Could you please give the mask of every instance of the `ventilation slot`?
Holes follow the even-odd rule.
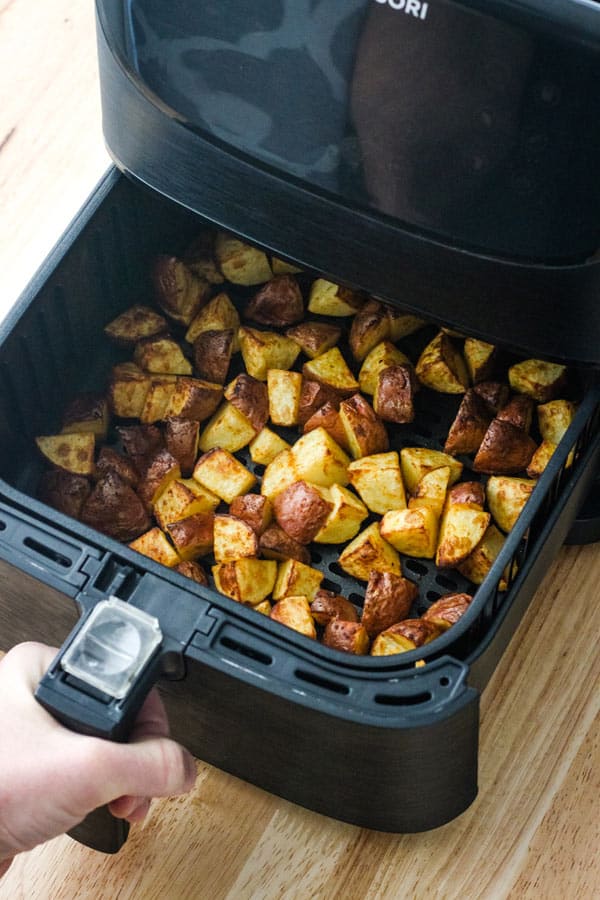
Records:
[[[427,575],[428,571],[427,566],[413,559],[409,559],[405,560],[405,567],[415,574],[423,576]]]
[[[272,665],[274,661],[272,657],[247,645],[241,643],[224,635],[220,640],[220,644],[224,647],[263,665]]]
[[[456,582],[450,578],[447,577],[440,574],[437,574],[435,580],[437,584],[450,590],[456,591],[458,586]]]
[[[322,676],[305,670],[296,669],[295,676],[299,679],[316,686],[335,693],[345,695],[347,695],[351,692],[347,685],[333,681]]]
[[[375,702],[381,705],[392,706],[414,706],[429,702],[432,697],[431,692],[423,692],[423,693],[412,695],[397,695],[377,694],[374,698]]]
[[[51,547],[42,544],[30,537],[26,537],[23,542],[24,546],[32,550],[39,555],[65,568],[70,568],[73,564],[72,560],[69,559]]]
[[[1,519],[0,520],[0,532],[4,531],[7,527],[7,525],[5,521]]]

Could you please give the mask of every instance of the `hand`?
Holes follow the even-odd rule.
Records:
[[[129,743],[121,744],[77,734],[60,725],[33,697],[35,689],[57,652],[41,644],[27,643],[13,648],[0,662],[0,712],[3,718],[0,733],[0,876],[6,871],[14,855],[71,829],[95,808],[108,803],[113,815],[136,823],[145,817],[151,797],[172,795],[190,791],[197,776],[194,758],[182,747],[168,738],[169,728],[164,708],[157,692],[153,690],[142,707]]]

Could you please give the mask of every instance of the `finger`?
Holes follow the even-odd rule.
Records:
[[[147,797],[169,796],[189,791],[195,782],[197,772],[195,760],[183,747],[169,739],[161,737],[147,737],[130,744],[110,744],[100,740],[96,760],[94,785],[98,792],[97,805],[110,802],[124,795]]]
[[[168,737],[170,733],[168,720],[165,708],[157,690],[153,688],[148,695],[138,715],[130,736],[130,742],[134,742],[145,737]]]
[[[13,647],[0,662],[1,667],[10,669],[11,676],[26,687],[29,691],[33,692],[53,661],[58,652],[57,648],[52,647],[36,642],[24,642]]]
[[[124,795],[109,803],[109,809],[112,815],[118,818],[127,818],[139,808],[148,802],[148,798],[139,796]]]

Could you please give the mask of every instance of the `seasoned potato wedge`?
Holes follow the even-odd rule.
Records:
[[[342,424],[339,411],[333,403],[327,402],[313,413],[313,415],[304,423],[303,432],[307,433],[318,428],[323,428],[342,449],[346,452],[350,453],[350,447],[348,444],[346,432]]]
[[[261,494],[273,501],[278,494],[294,482],[302,480],[304,476],[300,472],[296,464],[295,457],[291,448],[282,451],[268,464],[263,475],[261,486]]]
[[[415,417],[414,400],[418,385],[414,371],[411,365],[394,365],[382,370],[379,374],[374,393],[373,402],[375,411],[383,420],[400,424],[413,422]]]
[[[303,378],[298,414],[298,424],[302,427],[324,406],[328,404],[338,411],[340,402],[343,396],[339,392],[328,386]]]
[[[290,427],[298,424],[298,418],[303,378],[300,373],[276,369],[270,369],[267,375],[269,414],[272,424],[286,427]]]
[[[480,483],[473,480],[468,482],[461,482],[452,487],[448,492],[446,499],[446,504],[445,509],[453,505],[465,506],[474,509],[483,510],[485,503],[485,487]]]
[[[135,488],[139,481],[140,473],[132,461],[111,447],[103,445],[96,461],[94,476],[96,480],[100,478],[109,471],[117,472],[128,484]]]
[[[457,460],[448,454],[425,448],[409,447],[402,449],[400,454],[402,474],[405,486],[410,493],[414,493],[417,485],[426,473],[446,465],[450,468],[449,486],[454,484],[462,475],[463,465]]]
[[[184,355],[178,343],[171,338],[158,336],[145,339],[136,345],[134,353],[134,362],[143,370],[155,374],[192,375],[192,365]]]
[[[316,623],[324,627],[334,619],[340,619],[350,622],[358,622],[358,617],[357,610],[351,602],[341,595],[337,595],[330,591],[321,588],[316,594],[311,606],[311,612]]]
[[[490,474],[514,474],[525,470],[537,448],[535,441],[521,429],[508,422],[495,418],[490,424],[474,460],[473,467],[474,471]]]
[[[533,418],[534,403],[531,398],[521,394],[517,394],[510,399],[508,403],[503,406],[496,416],[497,420],[506,421],[529,434]]]
[[[92,489],[91,483],[87,477],[75,474],[59,469],[51,469],[43,473],[38,486],[38,497],[43,502],[64,514],[76,519],[80,517],[82,506],[89,496]]]
[[[345,444],[349,447],[351,455],[355,459],[387,451],[389,447],[389,440],[385,426],[368,402],[361,394],[357,393],[342,402],[339,409],[339,419],[345,435]]]
[[[366,456],[351,462],[348,467],[348,475],[350,482],[370,511],[383,515],[391,509],[401,509],[406,507],[406,496],[400,467],[399,456],[395,450],[390,452]]]
[[[273,591],[273,598],[277,600],[290,596],[300,595],[306,597],[309,603],[313,601],[324,577],[322,572],[302,563],[295,559],[289,559],[279,564],[276,582]]]
[[[543,439],[557,445],[562,438],[575,417],[576,409],[576,404],[568,400],[559,399],[537,406],[537,412],[539,429]]]
[[[350,462],[349,458],[339,446],[323,428],[318,428],[298,438],[290,452],[300,478],[313,484],[328,487],[335,483],[346,485],[348,481],[347,469]]]
[[[349,337],[349,345],[355,360],[362,361],[374,347],[389,337],[390,331],[390,320],[385,307],[379,301],[371,299],[360,308],[353,319]]]
[[[258,464],[267,466],[284,450],[290,450],[290,445],[277,434],[265,426],[251,442],[249,446],[250,454],[252,461]]]
[[[219,331],[233,331],[232,353],[239,349],[239,344],[237,340],[237,333],[240,326],[239,313],[226,292],[220,292],[207,303],[198,313],[191,322],[186,332],[185,338],[188,343],[194,344],[200,335],[206,332]]]
[[[164,255],[160,255],[155,261],[152,274],[155,296],[158,304],[169,317],[182,324],[188,326],[201,307],[207,300],[210,289],[209,283],[194,274],[183,261],[175,257]]]
[[[150,376],[150,382],[139,418],[142,423],[152,424],[165,418],[169,415],[179,415],[179,411],[175,408],[167,412],[170,406],[171,401],[177,390],[178,376],[167,374]]]
[[[495,346],[486,342],[468,337],[464,341],[463,352],[465,361],[470,380],[474,384],[479,382],[488,380],[492,374],[496,363],[497,354],[497,350]]]
[[[263,601],[271,595],[277,575],[277,562],[270,560],[262,560],[251,558],[243,558],[232,562],[218,564],[212,567],[212,572],[216,588],[221,593],[236,601],[255,606]]]
[[[257,432],[247,417],[229,402],[225,401],[202,430],[199,442],[199,448],[202,453],[218,447],[235,454],[253,440]]]
[[[487,505],[495,522],[501,530],[507,533],[512,529],[537,483],[532,479],[503,476],[492,476],[487,481],[486,490]]]
[[[421,329],[426,323],[423,319],[388,305],[386,305],[386,312],[388,317],[390,328],[390,341],[395,342]]]
[[[214,255],[214,233],[207,229],[200,232],[197,236],[187,247],[182,260],[197,276],[211,284],[223,284],[224,278],[216,263]]]
[[[436,565],[443,568],[457,566],[467,558],[483,538],[490,523],[491,518],[490,514],[479,509],[459,503],[449,504],[441,519],[438,544],[435,557]]]
[[[426,644],[439,635],[439,630],[434,624],[421,619],[407,619],[392,626],[379,634],[375,639],[371,648],[371,656],[383,656],[410,651]]]
[[[543,440],[537,448],[532,457],[526,469],[526,473],[529,478],[539,478],[546,468],[558,446],[548,441]]]
[[[297,542],[308,545],[322,528],[333,508],[333,504],[323,488],[319,488],[301,480],[291,484],[278,494],[273,501],[274,514],[279,526]]]
[[[59,468],[77,475],[92,475],[94,471],[95,437],[92,432],[77,432],[54,435],[44,435],[36,437],[36,443],[39,450],[48,461]]]
[[[301,321],[304,314],[304,306],[302,294],[295,278],[287,273],[273,277],[250,299],[245,308],[245,317],[262,324],[280,327],[293,324]]]
[[[484,581],[493,563],[499,554],[505,542],[505,537],[494,524],[490,524],[482,539],[465,560],[456,567],[458,571],[475,584],[479,585]],[[506,577],[502,576],[499,583],[499,590],[503,591],[507,589]]]
[[[175,571],[187,578],[203,586],[209,586],[208,578],[204,569],[197,561],[190,560],[180,562],[173,567]]]
[[[299,345],[291,339],[275,332],[261,331],[247,327],[241,327],[238,332],[243,359],[248,374],[260,381],[266,381],[268,372],[270,368],[291,369],[300,351]]]
[[[259,551],[264,558],[280,561],[284,561],[288,559],[294,559],[308,566],[311,561],[311,557],[307,547],[295,540],[276,524],[271,524],[261,535],[259,541]]]
[[[142,421],[154,421],[172,416],[180,416],[201,422],[208,418],[215,412],[223,397],[223,390],[221,385],[185,376],[178,376],[175,385],[175,390],[171,393],[164,413],[151,420],[142,416]]]
[[[497,414],[501,408],[505,406],[508,401],[510,392],[508,385],[499,382],[489,381],[484,381],[474,385],[473,389],[488,405],[493,413]]]
[[[117,365],[112,369],[108,393],[109,404],[115,416],[122,418],[141,418],[142,413],[151,384],[151,377],[132,362],[128,362]]]
[[[271,259],[271,267],[274,275],[285,274],[297,274],[302,272],[302,269],[294,264],[274,256]]]
[[[248,523],[232,515],[223,514],[214,516],[214,541],[213,550],[215,559],[217,563],[227,562],[246,557],[256,557],[258,553],[258,536]]]
[[[288,596],[281,599],[273,605],[270,615],[272,619],[288,627],[309,638],[316,639],[316,628],[310,610],[310,606],[306,596]]]
[[[442,632],[447,630],[461,618],[467,610],[472,600],[471,595],[463,593],[446,594],[432,604],[422,617],[423,620],[432,624]]]
[[[217,330],[213,329],[201,332],[193,342],[193,353],[194,369],[196,376],[206,380],[212,383],[223,384],[227,377],[233,351],[235,332],[232,328],[224,330]]]
[[[392,366],[411,365],[410,359],[389,341],[381,341],[368,353],[361,367],[358,378],[361,392],[374,395],[380,373]]]
[[[321,355],[338,344],[342,330],[337,326],[325,322],[313,321],[306,321],[286,330],[286,336],[297,342],[304,353],[311,359]]]
[[[227,385],[224,391],[224,396],[246,419],[253,427],[255,434],[259,433],[266,424],[269,414],[268,392],[265,384],[249,375],[242,373],[237,376]]]
[[[178,460],[183,475],[187,477],[191,475],[198,454],[199,422],[194,420],[178,417],[168,417],[165,422],[164,433],[166,449]]]
[[[172,523],[198,513],[213,513],[219,504],[219,498],[203,487],[193,478],[172,480],[162,492],[154,505],[153,512],[160,527],[164,530]]]
[[[179,555],[163,532],[158,527],[154,527],[140,536],[129,544],[130,548],[170,568],[175,567],[181,560]]]
[[[365,529],[352,541],[343,550],[339,558],[339,564],[346,573],[362,581],[368,581],[372,571],[387,572],[392,572],[398,575],[402,575],[399,556],[395,549],[381,536],[378,523],[374,522]]]
[[[341,544],[354,538],[358,532],[361,524],[368,515],[368,510],[359,498],[348,489],[337,484],[333,484],[330,488],[322,489],[333,505],[323,524],[313,538],[316,543],[329,544]]]
[[[417,585],[413,582],[403,577],[390,572],[374,572],[370,575],[366,590],[361,621],[367,632],[371,638],[400,621],[408,617],[412,605],[419,593]]]
[[[178,461],[166,448],[158,451],[150,458],[137,488],[140,498],[152,509],[162,493],[172,481],[181,478],[181,469]]]
[[[440,517],[443,510],[450,478],[450,468],[446,465],[426,473],[416,485],[413,495],[408,502],[408,509],[414,509],[422,507],[431,509],[436,517]]]
[[[108,536],[120,541],[130,541],[149,529],[151,524],[146,507],[132,488],[115,471],[109,471],[99,479],[92,492],[81,507],[80,520]]]
[[[310,291],[308,310],[313,313],[338,317],[354,315],[364,302],[362,297],[356,292],[321,278],[313,282]]]
[[[237,497],[231,502],[229,510],[230,514],[246,522],[255,532],[259,537],[271,525],[273,518],[273,508],[269,499],[261,494],[254,494],[250,493]]]
[[[461,354],[457,351],[448,335],[442,331],[429,343],[422,353],[416,365],[416,373],[420,381],[429,388],[444,393],[463,393],[469,385],[467,368]]]
[[[271,266],[265,253],[224,232],[218,232],[215,239],[215,256],[220,269],[227,280],[235,284],[250,286],[268,281],[272,276]]]
[[[476,453],[484,438],[492,417],[489,408],[483,399],[473,390],[469,388],[464,395],[455,418],[450,428],[443,450],[450,455],[471,454]]]
[[[164,436],[160,428],[152,424],[119,425],[116,430],[119,436],[125,453],[140,474],[144,472],[151,457],[159,450],[165,447]]]
[[[538,402],[543,404],[561,395],[567,386],[567,371],[566,366],[535,359],[529,359],[509,367],[508,375],[510,386],[515,391],[529,396]]]
[[[211,552],[214,538],[214,514],[209,512],[202,512],[188,516],[181,520],[170,523],[167,527],[167,531],[182,560],[194,560]]]
[[[421,558],[434,558],[436,550],[439,519],[430,507],[419,507],[388,511],[380,522],[380,530],[382,537],[398,551],[410,556]]]
[[[338,347],[334,347],[321,355],[305,363],[302,370],[303,375],[307,380],[317,382],[324,385],[345,396],[353,395],[359,389],[359,385],[344,359]]]
[[[126,346],[133,346],[140,340],[167,332],[167,320],[150,307],[138,304],[131,307],[111,321],[104,329],[104,333],[119,345]]]
[[[255,476],[250,472],[229,452],[220,448],[215,448],[206,453],[198,460],[194,469],[193,476],[199,483],[226,502],[231,503],[235,497],[248,492],[256,482]]]
[[[106,440],[110,418],[107,400],[104,395],[93,393],[83,393],[75,396],[67,406],[63,414],[61,429],[63,433],[92,432],[98,441]]]
[[[369,650],[370,641],[367,631],[361,623],[348,621],[338,618],[330,621],[326,627],[323,638],[324,645],[332,649],[357,655],[366,655]]]

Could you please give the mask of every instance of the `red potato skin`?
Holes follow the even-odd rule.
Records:
[[[422,617],[423,620],[431,623],[435,626],[446,630],[458,621],[466,611],[472,600],[472,596],[465,593],[456,593],[443,596],[433,603]]]
[[[310,565],[311,561],[310,553],[304,545],[294,539],[276,524],[271,524],[260,537],[259,544],[259,551],[264,558],[280,561],[284,561],[287,559],[294,559],[306,565]]]
[[[323,644],[329,648],[348,653],[359,655],[364,655],[368,652],[369,642],[368,636],[364,627],[361,623],[344,620],[340,618],[334,618],[327,625],[323,637]]]
[[[211,330],[201,333],[193,343],[193,359],[195,372],[197,376],[212,383],[223,384],[227,377],[231,359],[234,333],[233,328],[221,331]]]
[[[201,585],[208,586],[209,582],[205,571],[201,565],[196,561],[190,561],[183,561],[177,564],[174,568],[175,571]]]
[[[491,412],[487,403],[474,389],[469,389],[463,397],[456,416],[450,428],[444,447],[444,452],[454,455],[475,453],[481,444],[491,420]]]
[[[262,495],[256,494],[246,494],[236,498],[231,502],[229,510],[230,514],[246,522],[255,532],[260,537],[270,524],[272,519],[272,506],[268,498]]]
[[[303,433],[307,433],[310,431],[320,427],[324,428],[342,449],[349,451],[345,432],[339,418],[339,412],[330,401],[318,409],[304,424]]]
[[[104,446],[100,451],[96,464],[96,478],[100,478],[109,471],[115,471],[130,485],[135,488],[139,481],[139,473],[132,461],[131,461],[111,447]]]
[[[526,470],[537,447],[536,443],[526,433],[509,422],[494,418],[490,425],[474,460],[473,467],[474,471],[489,474],[516,474]]]
[[[418,383],[413,368],[406,365],[389,366],[381,372],[378,379],[376,413],[383,420],[399,424],[406,424],[415,420],[414,399]]]
[[[340,393],[334,389],[330,387],[308,379],[303,379],[300,399],[299,403],[298,422],[300,429],[304,427],[306,423],[319,409],[327,404],[331,404],[335,410],[338,410],[342,397]]]
[[[358,622],[358,616],[357,611],[353,604],[343,596],[334,593],[325,589],[320,589],[316,594],[311,606],[311,612],[317,624],[325,627],[334,619],[341,619],[348,622]]]
[[[164,432],[166,448],[179,463],[183,477],[189,477],[193,470],[197,457],[198,441],[200,423],[194,420],[180,417],[170,417],[165,420],[165,428]]]
[[[296,279],[292,275],[285,274],[274,277],[261,288],[248,303],[245,310],[246,318],[262,324],[281,327],[295,324],[303,319],[304,313],[304,305],[302,295]]]
[[[534,409],[534,403],[533,399],[524,395],[515,395],[506,405],[502,407],[496,418],[501,421],[505,421],[528,433],[531,427]]]
[[[371,571],[366,591],[361,621],[371,638],[394,625],[408,616],[412,605],[418,595],[418,587],[414,582],[390,572]]]
[[[252,426],[258,434],[266,424],[269,417],[269,409],[268,390],[266,384],[243,372],[225,389],[225,398],[243,414],[250,422]]]
[[[130,542],[151,528],[151,521],[143,502],[129,485],[115,471],[108,471],[98,482],[81,509],[80,521],[119,541]]]
[[[121,426],[116,429],[121,441],[126,456],[130,458],[134,466],[140,474],[145,471],[149,459],[158,451],[164,447],[164,438],[160,429],[154,425],[137,424],[128,426]]]
[[[274,512],[278,525],[295,540],[302,544],[309,544],[324,524],[332,508],[332,504],[327,501],[310,485],[302,480],[290,485],[274,498]]]
[[[452,487],[448,493],[447,501],[449,505],[463,505],[483,510],[485,503],[485,490],[483,484],[473,481],[468,482],[462,482]]]
[[[38,488],[38,496],[40,500],[58,511],[75,519],[79,519],[82,507],[92,490],[89,480],[84,476],[74,474],[58,469],[52,469],[43,473]]]
[[[473,390],[477,395],[483,399],[495,415],[508,401],[510,391],[508,386],[499,382],[485,381],[474,385]]]

